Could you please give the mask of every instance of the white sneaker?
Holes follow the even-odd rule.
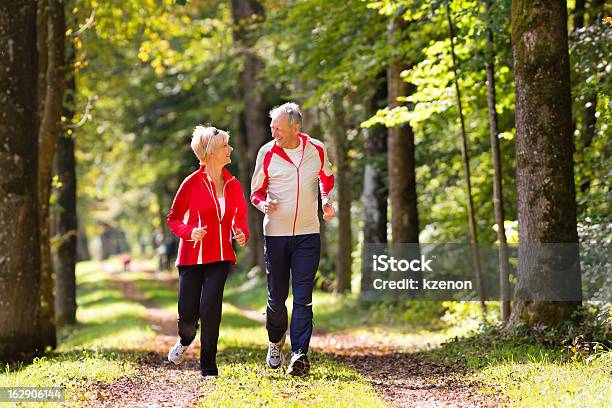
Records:
[[[178,365],[183,362],[185,352],[189,346],[183,346],[180,341],[180,339],[179,339],[169,352],[168,355],[168,360],[176,365]]]
[[[293,353],[286,373],[285,374],[295,376],[305,376],[309,374],[310,368],[310,363],[308,358],[306,354],[302,354],[301,351]]]
[[[269,342],[269,345],[266,360],[268,366],[273,369],[277,369],[281,366],[283,362],[283,358],[282,349],[287,335],[283,335],[282,339],[277,343]]]

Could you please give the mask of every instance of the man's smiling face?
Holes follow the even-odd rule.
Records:
[[[299,128],[299,124],[291,126],[287,115],[279,115],[272,119],[270,127],[272,136],[275,140],[277,145],[282,148],[297,148],[299,145],[299,139],[297,135]]]

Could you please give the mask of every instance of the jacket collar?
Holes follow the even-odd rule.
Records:
[[[273,153],[277,154],[282,158],[292,164],[293,164],[293,162],[289,157],[283,148],[279,147],[275,142],[271,150]],[[302,150],[302,154],[303,154],[308,138],[308,136],[302,133],[298,132],[298,136],[300,140],[300,145]]]
[[[224,184],[226,184],[236,178],[224,167],[223,166],[222,171],[222,172],[224,180]],[[200,167],[198,171],[199,172],[203,175],[204,179],[210,182],[212,182],[210,176],[206,170],[206,165],[200,165]]]

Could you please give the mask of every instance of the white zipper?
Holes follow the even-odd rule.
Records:
[[[220,206],[217,198],[212,187],[207,184],[205,180],[203,180],[208,190],[216,204],[215,208],[217,216],[219,223],[219,235],[220,253],[221,261],[224,261],[224,256],[222,238],[222,218],[219,210]],[[228,183],[234,179],[233,177],[226,181],[223,187],[223,197],[225,197],[225,189]],[[212,181],[209,180],[212,186]],[[206,173],[207,177],[208,179],[208,173]],[[231,236],[230,238],[230,244],[231,242]]]
[[[224,259],[223,249],[222,238],[222,217],[220,217],[220,213],[218,213],[219,223],[219,239],[221,254],[221,261],[225,260]],[[225,192],[225,188],[229,182],[234,178],[232,177],[233,178],[229,180],[224,184],[223,189],[223,197],[226,198]],[[225,203],[226,207],[226,213],[227,211],[227,199]],[[231,243],[231,239],[230,237],[230,241]],[[216,196],[215,199],[217,199]]]
[[[295,228],[297,220],[299,205],[300,180],[300,176],[299,172],[302,164],[305,153],[306,141],[302,146],[302,153],[299,164],[297,166],[292,162],[293,166],[296,168],[297,180],[297,189],[296,206],[293,225],[292,235],[295,236]],[[300,140],[301,144],[304,141]]]
[[[203,246],[202,242],[203,240],[203,236],[202,239],[199,241],[195,241],[198,242],[199,242],[200,246],[198,254],[198,264],[200,264],[202,263],[203,251]],[[201,223],[201,219],[199,211],[198,212],[198,228],[200,228],[202,227]],[[195,244],[194,242],[194,246],[195,248]]]

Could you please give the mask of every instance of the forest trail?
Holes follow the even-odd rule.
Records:
[[[367,380],[390,407],[487,407],[500,405],[500,401],[497,397],[480,393],[476,385],[459,380],[459,367],[447,367],[434,363],[388,339],[373,338],[365,334],[329,333],[315,331],[311,343],[312,351],[323,354],[343,365],[353,368]],[[185,361],[179,366],[175,366],[167,361],[167,353],[176,341],[176,314],[160,308],[145,297],[137,288],[134,282],[126,278],[120,273],[114,275],[112,282],[113,287],[120,289],[126,298],[138,302],[146,307],[148,320],[155,331],[155,337],[137,349],[144,354],[139,360],[139,373],[135,376],[123,378],[114,383],[96,385],[93,393],[94,399],[88,401],[92,406],[153,407],[195,406],[200,398],[205,397],[207,392],[206,382],[201,378],[198,361],[199,349],[198,335],[188,351]],[[176,289],[178,284],[176,275],[146,271],[138,271],[148,273],[150,278],[163,282],[166,287]],[[238,309],[244,317],[262,324],[266,319],[258,310]],[[266,355],[263,348],[261,354]]]

